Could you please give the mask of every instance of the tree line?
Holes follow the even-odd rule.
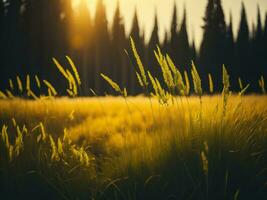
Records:
[[[85,0],[81,0],[77,13],[73,9],[71,0],[0,0],[0,39],[1,43],[0,52],[0,89],[9,88],[8,78],[15,80],[18,74],[24,83],[28,74],[32,77],[37,74],[41,79],[47,79],[57,86],[60,93],[60,88],[64,88],[66,84],[53,65],[51,57],[55,57],[65,65],[69,64],[65,61],[65,55],[69,55],[75,62],[82,79],[81,95],[89,95],[90,87],[100,95],[111,91],[106,84],[101,80],[100,73],[104,73],[126,88],[130,94],[137,94],[141,91],[138,86],[135,70],[136,64],[130,49],[129,37],[131,36],[135,41],[137,49],[144,64],[155,75],[161,75],[160,68],[157,63],[153,50],[158,46],[173,59],[175,64],[182,71],[191,69],[191,61],[195,62],[201,75],[204,88],[208,89],[208,73],[212,75],[216,92],[221,90],[220,84],[223,64],[225,64],[231,75],[232,89],[239,90],[240,80],[245,84],[250,83],[251,91],[259,92],[258,81],[262,76],[266,78],[267,72],[267,13],[264,24],[262,23],[260,9],[258,8],[257,22],[250,31],[245,7],[242,3],[241,17],[237,37],[234,38],[232,19],[231,13],[229,24],[225,20],[225,16],[220,0],[208,0],[205,15],[203,19],[203,38],[199,51],[196,50],[194,39],[190,44],[188,37],[187,24],[187,13],[185,9],[182,20],[178,21],[177,7],[174,5],[170,31],[165,33],[164,39],[161,43],[159,36],[158,17],[155,13],[154,26],[149,41],[145,43],[144,32],[140,27],[136,10],[134,15],[131,30],[128,36],[125,31],[125,25],[118,4],[110,28],[108,25],[105,6],[102,0],[98,0],[94,17],[92,17]]]

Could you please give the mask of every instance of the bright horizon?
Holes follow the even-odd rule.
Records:
[[[154,24],[154,15],[156,10],[158,14],[159,26],[159,35],[161,40],[163,40],[165,32],[166,29],[169,34],[170,25],[173,11],[173,6],[175,2],[178,10],[178,20],[181,21],[183,14],[183,10],[185,6],[187,10],[187,19],[188,33],[191,42],[194,35],[197,47],[199,47],[202,37],[203,33],[201,27],[203,24],[203,18],[206,8],[207,0],[200,0],[196,6],[196,0],[146,0],[142,1],[138,0],[119,0],[120,7],[121,13],[123,17],[125,23],[126,33],[129,34],[131,27],[135,8],[136,8],[140,25],[141,30],[145,30],[145,34],[146,42],[149,38]],[[250,29],[252,28],[252,23],[256,22],[257,16],[257,5],[259,5],[261,12],[262,22],[264,25],[265,15],[267,11],[267,0],[243,0],[246,8]],[[240,19],[241,6],[242,0],[222,0],[223,6],[225,13],[226,20],[228,23],[229,19],[230,11],[232,11],[234,31],[235,35],[237,31]],[[117,4],[117,0],[103,0],[106,7],[107,16],[108,22],[110,28],[114,14]],[[98,0],[88,0],[89,7],[91,16],[94,16],[96,4]],[[77,3],[81,0],[73,0]]]

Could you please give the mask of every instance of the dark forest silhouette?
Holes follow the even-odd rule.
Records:
[[[0,0],[0,38],[1,42],[0,77],[1,89],[8,87],[8,78],[15,79],[17,74],[25,81],[27,73],[33,78],[35,74],[44,79],[49,79],[59,90],[65,84],[53,65],[51,57],[55,57],[65,64],[65,55],[69,55],[74,60],[81,75],[82,83],[81,94],[88,95],[91,87],[99,94],[109,93],[109,89],[100,78],[100,73],[105,73],[121,85],[127,87],[130,94],[136,94],[140,92],[134,70],[136,64],[132,55],[127,56],[123,49],[130,51],[129,35],[126,36],[124,22],[119,9],[119,3],[115,12],[111,29],[108,28],[105,6],[101,0],[97,2],[96,15],[92,18],[83,0],[77,14],[72,11],[71,0]],[[170,32],[166,32],[164,41],[160,44],[158,32],[158,16],[155,14],[155,24],[148,43],[145,43],[144,34],[140,28],[136,11],[133,20],[130,35],[134,38],[137,48],[146,67],[156,75],[160,74],[160,68],[157,63],[153,52],[157,44],[172,57],[176,65],[181,70],[190,70],[192,60],[196,63],[202,77],[204,88],[208,88],[208,73],[212,74],[216,91],[221,90],[221,83],[222,65],[225,64],[231,75],[232,89],[236,91],[239,90],[238,78],[247,83],[251,84],[250,91],[259,92],[258,81],[263,75],[266,79],[267,71],[267,13],[264,24],[261,21],[259,8],[257,23],[250,32],[244,4],[242,6],[240,24],[236,40],[233,35],[232,17],[228,25],[225,21],[225,16],[220,0],[208,0],[203,26],[203,38],[199,52],[197,52],[194,41],[190,44],[187,29],[187,14],[185,9],[182,20],[178,22],[176,4],[174,8]]]

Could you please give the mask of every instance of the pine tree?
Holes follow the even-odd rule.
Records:
[[[71,40],[71,45],[73,57],[77,66],[77,68],[81,75],[82,87],[82,93],[84,94],[88,94],[89,90],[93,83],[92,80],[94,77],[92,69],[91,69],[93,65],[92,60],[93,59],[92,54],[92,46],[91,48],[93,34],[92,33],[92,29],[93,29],[91,17],[89,11],[88,5],[86,0],[81,0],[79,6],[77,10],[74,14],[72,25],[70,30],[72,35]]]
[[[168,45],[169,47],[168,52],[176,64],[177,62],[178,64],[178,58],[177,51],[179,47],[179,40],[178,25],[178,21],[177,8],[176,4],[174,4],[173,17],[172,15],[171,29],[170,44]]]
[[[265,22],[263,34],[263,44],[264,50],[266,53],[267,49],[267,14],[266,12],[265,18]],[[265,70],[264,70],[263,74],[265,79],[267,78],[267,66],[266,68],[267,64],[267,59],[264,59],[263,65]]]
[[[264,45],[266,49],[267,47],[267,14],[266,12],[265,18],[265,22],[263,34],[264,36],[263,35],[264,39]]]
[[[216,49],[217,51],[217,56],[218,62],[215,64],[218,64],[216,68],[216,72],[220,74],[221,74],[221,67],[223,63],[224,65],[225,60],[224,51],[226,39],[227,32],[226,34],[227,29],[226,25],[224,12],[222,7],[221,0],[214,0],[215,2],[215,17],[214,22],[216,26],[215,25],[216,35],[216,40],[218,49]]]
[[[210,44],[209,40],[214,40],[214,36],[212,32],[212,26],[214,15],[213,17],[214,4],[213,0],[209,0],[206,9],[205,17],[203,18],[204,22],[204,26],[202,27],[204,31],[203,39],[202,42],[200,50],[200,64],[203,68],[205,65],[205,69],[201,69],[202,74],[204,75],[208,73],[209,73],[208,65],[207,67],[206,65],[208,61],[209,63],[209,59],[213,59],[214,56],[211,53],[213,52],[209,52],[207,51],[211,49],[209,42]],[[211,58],[208,58],[209,57]]]
[[[23,44],[26,54],[24,62],[25,67],[25,73],[30,73],[31,76],[36,75],[40,76],[40,78],[45,79],[49,78],[53,83],[57,81],[55,77],[53,77],[57,74],[53,68],[49,67],[51,64],[51,57],[59,57],[58,49],[60,38],[56,37],[56,33],[59,33],[61,29],[57,26],[60,19],[60,13],[59,11],[60,5],[58,0],[54,1],[49,0],[43,1],[28,0],[25,6],[25,11],[23,17],[23,32],[25,43]]]
[[[221,0],[208,0],[208,2],[204,19],[204,27],[203,25],[204,33],[203,40],[201,45],[200,52],[200,67],[206,67],[200,69],[202,76],[206,77],[208,73],[211,73],[214,78],[214,82],[216,87],[215,90],[217,91],[219,90],[218,86],[220,83],[221,66],[224,64],[225,60],[224,52],[226,39],[226,26],[223,9],[222,10]],[[204,81],[204,86],[207,90],[208,86],[208,83]]]
[[[262,25],[261,18],[261,14],[259,5],[258,4],[257,11],[257,25],[256,36],[257,38],[261,38],[263,34]]]
[[[84,79],[85,83],[83,84],[84,86],[84,95],[88,94],[90,88],[92,88],[94,83],[93,80],[95,76],[94,68],[94,48],[93,44],[94,36],[94,29],[92,21],[87,2],[86,0],[83,0],[83,4],[81,4],[82,9],[84,14],[80,17],[82,18],[84,22],[81,26],[84,26],[84,40],[86,44],[84,45],[83,50],[83,68],[85,75],[84,74]]]
[[[226,36],[226,44],[225,55],[226,53],[225,59],[225,63],[228,68],[229,73],[231,77],[232,86],[234,89],[238,89],[238,76],[236,67],[235,54],[235,44],[233,30],[232,13],[230,13],[230,15],[229,19],[230,19],[229,23],[227,27]]]
[[[237,61],[238,67],[237,74],[243,79],[249,82],[251,81],[251,71],[253,75],[253,70],[249,68],[251,67],[249,61],[251,60],[250,51],[249,31],[246,12],[245,7],[243,2],[242,4],[241,17],[236,44],[237,50]]]
[[[263,32],[261,19],[261,15],[259,6],[258,5],[257,16],[257,23],[254,37],[252,39],[252,51],[253,61],[255,66],[254,70],[254,74],[253,81],[257,83],[257,80],[259,80],[261,76],[264,72],[264,64],[265,56],[263,36]]]
[[[147,65],[153,74],[157,76],[157,77],[161,77],[160,76],[161,71],[154,54],[154,50],[156,50],[156,49],[159,44],[159,36],[158,34],[159,30],[158,25],[158,21],[157,12],[155,12],[154,23],[154,27],[152,31],[152,33],[148,44],[147,53]]]
[[[112,27],[111,37],[112,53],[111,51],[112,57],[112,78],[120,85],[126,86],[125,85],[127,81],[127,73],[129,69],[126,65],[127,60],[125,59],[127,58],[124,52],[124,50],[126,47],[127,43],[125,33],[125,28],[122,16],[121,15],[120,11],[119,0],[117,3],[117,7],[114,15]]]
[[[144,39],[144,35],[141,35],[141,33],[138,18],[136,8],[135,11],[132,26],[131,30],[130,35],[134,40],[136,45],[136,48],[139,54],[142,61],[143,63],[145,60],[145,53],[144,49],[145,49]],[[136,61],[132,53],[131,54],[130,58],[132,63],[135,66],[131,66],[129,72],[128,76],[130,93],[132,94],[136,94],[142,91],[138,85],[138,82],[135,75],[134,67],[138,66],[137,65]],[[131,49],[130,45],[128,48],[130,53],[131,52],[132,52],[130,49]]]
[[[169,54],[168,49],[169,51],[169,36],[167,31],[165,30],[164,38],[163,42],[161,46],[164,51],[164,52],[168,52]]]
[[[100,77],[100,73],[102,73],[106,74],[110,77],[110,57],[109,53],[110,49],[110,41],[108,29],[107,24],[106,10],[102,0],[99,0],[97,4],[96,10],[95,21],[95,33],[97,33],[94,38],[95,52],[95,77],[95,88],[98,93],[102,94],[107,91],[110,89],[102,84],[102,80]]]
[[[92,27],[91,17],[89,11],[86,0],[81,0],[78,6],[77,11],[76,9],[73,15],[73,19],[71,21],[71,27],[69,31],[70,31],[72,35],[71,38],[71,48],[75,50],[77,50],[84,49],[87,45],[87,41],[89,36],[89,32]]]
[[[6,5],[5,4],[6,10],[5,9],[6,15],[4,23],[5,28],[4,33],[4,44],[1,44],[5,47],[4,48],[3,52],[4,66],[3,65],[4,70],[3,74],[5,81],[8,77],[13,78],[15,77],[17,73],[21,73],[21,68],[20,64],[22,60],[22,54],[20,54],[21,45],[21,41],[20,20],[21,15],[20,12],[23,1],[19,0],[14,1],[8,0],[9,1],[5,1]]]
[[[156,11],[155,13],[154,24],[154,28],[153,28],[151,36],[149,42],[149,46],[153,48],[154,50],[158,44],[159,46],[159,37],[158,33],[159,31],[158,24],[158,19]]]
[[[5,6],[3,1],[1,0],[0,3],[0,42],[2,45],[0,47],[0,84],[2,87],[6,86],[3,84],[5,84],[4,79],[5,79],[4,74],[5,62],[4,63],[5,47],[4,49],[5,43],[4,35],[5,27],[5,19],[6,21],[5,12]],[[0,88],[0,89],[4,89],[2,88]]]
[[[196,47],[195,43],[195,39],[194,38],[190,47],[190,57],[193,62],[194,60],[194,63],[196,63],[198,59]]]
[[[57,90],[58,88],[60,94],[65,94],[64,88],[66,87],[66,83],[58,73],[56,68],[50,67],[52,63],[51,57],[55,57],[65,62],[65,55],[69,54],[68,48],[64,48],[66,43],[64,35],[68,29],[68,27],[64,27],[63,20],[64,8],[62,4],[62,0],[45,0],[47,1],[42,1],[41,9],[42,10],[41,15],[41,21],[39,22],[42,29],[42,33],[43,37],[39,40],[41,45],[38,50],[40,53],[41,60],[37,60],[39,66],[42,66],[42,73],[46,79],[50,79],[52,84],[57,85]],[[35,29],[34,25],[32,28]],[[37,14],[36,12],[34,16]]]
[[[196,47],[195,42],[194,35],[193,38],[192,42],[190,46],[190,56],[191,62],[192,60],[195,64],[199,64],[197,63],[198,61],[198,56]],[[188,80],[190,81],[190,85],[193,85],[193,80]],[[187,70],[188,72],[188,69]]]
[[[177,63],[178,65],[181,69],[181,71],[188,70],[190,69],[191,62],[190,49],[189,41],[188,36],[187,27],[186,10],[184,7],[184,14],[181,26],[179,33],[179,45],[177,51],[178,63]]]
[[[2,37],[4,27],[5,13],[5,6],[3,1],[1,0],[0,3],[0,40]]]
[[[62,49],[66,50],[65,51],[70,53],[71,47],[71,43],[70,45],[71,38],[70,33],[71,35],[72,24],[71,24],[73,20],[74,16],[73,15],[72,0],[61,0],[61,9],[62,7],[61,15],[61,30],[65,30],[63,31],[61,31],[61,35],[62,41],[66,42],[60,45],[62,45]]]
[[[255,22],[252,22],[252,28],[250,34],[250,38],[251,42],[253,40],[255,40],[256,36],[256,27]]]

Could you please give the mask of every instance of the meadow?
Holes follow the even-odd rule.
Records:
[[[265,199],[267,195],[267,97],[263,95],[244,95],[249,86],[243,87],[240,79],[240,93],[234,93],[230,91],[229,75],[223,66],[222,81],[223,90],[221,94],[212,94],[213,88],[212,78],[210,75],[210,88],[209,95],[203,91],[200,77],[193,63],[191,74],[181,73],[174,65],[170,57],[161,53],[159,49],[155,53],[162,71],[162,81],[144,68],[132,40],[132,49],[138,65],[136,75],[145,94],[131,98],[124,89],[102,73],[103,78],[120,96],[98,97],[93,90],[91,91],[96,97],[84,98],[77,98],[79,85],[82,84],[73,62],[67,57],[72,69],[65,69],[54,59],[55,64],[70,86],[66,90],[69,97],[57,97],[57,90],[46,80],[41,81],[35,76],[36,85],[47,88],[47,94],[37,95],[31,89],[30,77],[27,77],[25,86],[17,77],[18,89],[30,99],[15,97],[11,89],[1,93],[0,110],[1,135],[0,140],[0,188],[2,199],[134,199]],[[259,84],[265,93],[263,77]]]

